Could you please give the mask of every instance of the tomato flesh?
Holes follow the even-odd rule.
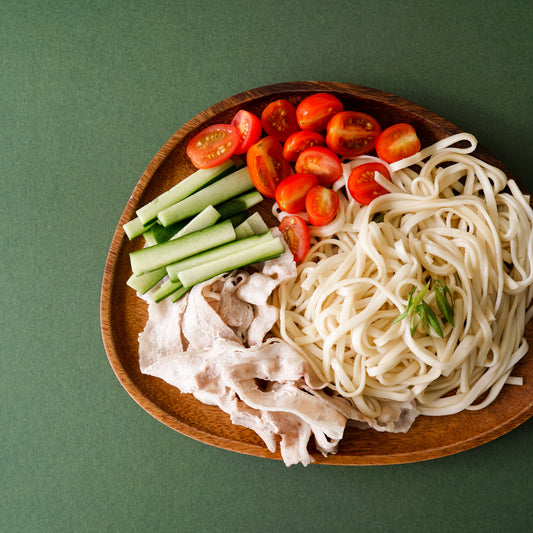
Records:
[[[375,173],[377,172],[384,176],[386,179],[390,180],[390,174],[385,165],[377,162],[370,162],[355,167],[350,174],[347,183],[347,187],[350,194],[357,202],[364,205],[368,205],[371,201],[380,196],[389,192],[383,187],[375,181]]]
[[[209,126],[193,137],[187,146],[186,152],[195,167],[200,169],[211,168],[227,160],[235,153],[240,141],[240,136],[236,127],[228,124],[217,124]]]
[[[420,150],[421,144],[415,130],[410,124],[404,123],[399,123],[383,130],[376,142],[376,151],[379,157],[389,163],[391,163],[416,154]]]
[[[261,115],[261,120],[262,126],[268,136],[272,136],[283,142],[293,133],[299,130],[298,124],[296,118],[296,108],[287,100],[281,99],[270,103],[266,106]]]
[[[310,223],[316,226],[322,226],[331,222],[336,216],[339,204],[339,197],[337,193],[331,189],[318,185],[309,190],[306,196],[305,202],[306,206],[306,210]]]
[[[299,215],[290,215],[283,218],[279,225],[279,229],[283,236],[286,243],[293,254],[294,260],[298,263],[303,260],[310,248],[310,237],[308,228],[306,223]]]
[[[299,155],[295,165],[295,169],[297,173],[305,173],[312,174],[316,176],[320,185],[328,187],[330,186],[341,177],[343,172],[342,165],[338,156],[330,148],[319,146],[315,146],[306,149]]]
[[[343,111],[334,115],[329,121],[327,126],[326,143],[333,151],[341,156],[350,157],[355,157],[367,153],[373,149],[381,132],[381,127],[375,118],[365,113],[354,111]]]
[[[289,163],[283,156],[283,148],[279,140],[271,136],[266,136],[250,147],[247,153],[247,164],[252,182],[258,191],[265,196],[274,199],[276,188],[280,182],[290,174],[291,170]]]
[[[262,126],[259,117],[248,111],[244,110],[239,110],[231,121],[231,125],[238,129],[240,136],[240,142],[234,154],[243,154],[247,152],[251,145],[252,145],[259,141],[262,133]]]
[[[318,185],[318,181],[316,177],[310,174],[302,174],[297,173],[289,176],[280,182],[275,191],[275,198],[277,203],[281,210],[293,214],[305,211],[305,198],[309,190],[314,186]]]
[[[302,151],[313,146],[325,146],[325,138],[320,133],[312,131],[298,131],[289,136],[285,142],[283,148],[284,158],[291,162],[295,162]]]
[[[330,118],[337,113],[343,111],[344,107],[341,101],[333,95],[328,93],[315,93],[305,98],[296,108],[296,117],[299,125],[302,130],[307,130],[319,132],[326,129],[327,124]]]

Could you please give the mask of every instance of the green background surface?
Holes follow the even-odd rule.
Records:
[[[108,363],[101,337],[99,318],[100,290],[106,256],[116,224],[139,178],[157,151],[183,123],[211,104],[244,90],[282,81],[320,80],[346,82],[385,90],[424,106],[469,131],[533,191],[531,132],[533,74],[533,10],[529,1],[366,2],[244,1],[18,1],[0,0],[0,211],[2,280],[0,366],[0,532],[291,531],[298,532],[525,531],[533,518],[533,420],[487,445],[453,456],[411,465],[362,467],[315,466],[286,468],[281,462],[239,455],[202,444],[178,434],[147,414],[125,392]]]

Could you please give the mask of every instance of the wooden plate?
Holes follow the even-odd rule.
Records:
[[[136,402],[157,419],[181,433],[210,445],[254,456],[281,459],[279,452],[272,455],[253,431],[231,424],[229,416],[216,407],[203,405],[190,395],[181,393],[160,379],[139,373],[137,336],[144,328],[147,317],[146,306],[125,283],[130,274],[129,253],[141,244],[130,242],[122,230],[123,224],[135,216],[135,210],[194,171],[185,154],[186,145],[193,135],[206,125],[229,122],[238,109],[245,108],[258,114],[269,102],[283,97],[296,104],[305,96],[318,91],[327,91],[339,97],[347,108],[358,109],[376,117],[384,128],[397,122],[408,122],[415,127],[424,147],[460,129],[433,113],[401,98],[373,89],[341,83],[319,82],[295,82],[268,86],[244,92],[219,102],[192,119],[175,133],[156,155],[141,177],[121,217],[113,238],[106,263],[101,296],[101,323],[103,339],[110,363],[120,382]],[[530,351],[512,374],[526,378],[524,386],[506,386],[493,404],[481,411],[467,411],[447,417],[430,417],[420,416],[407,434],[393,434],[347,428],[337,454],[326,457],[313,452],[316,463],[344,465],[370,465],[407,463],[435,458],[463,451],[485,443],[510,431],[533,415],[533,358]],[[508,172],[503,165],[480,147],[476,155]],[[526,327],[526,336],[532,345],[533,322]],[[261,212],[266,218],[272,215],[264,206]]]

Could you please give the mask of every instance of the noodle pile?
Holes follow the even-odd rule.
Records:
[[[529,350],[523,331],[532,314],[530,305],[533,294],[533,216],[528,197],[500,170],[471,155],[478,143],[471,134],[462,133],[440,141],[411,157],[390,165],[391,182],[379,175],[376,180],[391,193],[376,198],[369,206],[361,206],[347,197],[342,188],[352,168],[376,158],[364,156],[344,164],[344,177],[336,184],[341,201],[337,218],[328,226],[312,228],[311,250],[297,268],[297,279],[282,284],[273,292],[272,303],[281,310],[273,332],[299,351],[325,385],[350,401],[364,416],[378,418],[385,402],[415,401],[420,413],[426,415],[449,415],[465,409],[480,409],[492,402],[506,383],[520,384],[522,379],[509,377],[513,367]],[[422,290],[428,281],[442,280],[449,289],[454,304],[454,327],[445,320],[441,321],[443,337],[421,326],[412,334],[408,318],[394,322],[406,309],[410,292]],[[438,314],[434,291],[430,290],[423,299]]]

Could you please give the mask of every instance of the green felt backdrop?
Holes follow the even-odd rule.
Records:
[[[107,361],[99,328],[100,289],[107,251],[118,219],[140,176],[156,152],[182,124],[211,104],[247,89],[283,81],[320,80],[347,82],[391,92],[430,109],[473,134],[533,191],[530,129],[533,112],[533,9],[530,1],[302,1],[132,1],[0,0],[0,262],[2,279],[0,365],[0,531],[4,532],[329,531],[387,532],[450,531],[525,531],[532,522],[533,424],[531,420],[498,440],[459,455],[411,465],[376,467],[286,467],[280,462],[243,456],[204,445],[174,432],[143,411],[124,391]]]

